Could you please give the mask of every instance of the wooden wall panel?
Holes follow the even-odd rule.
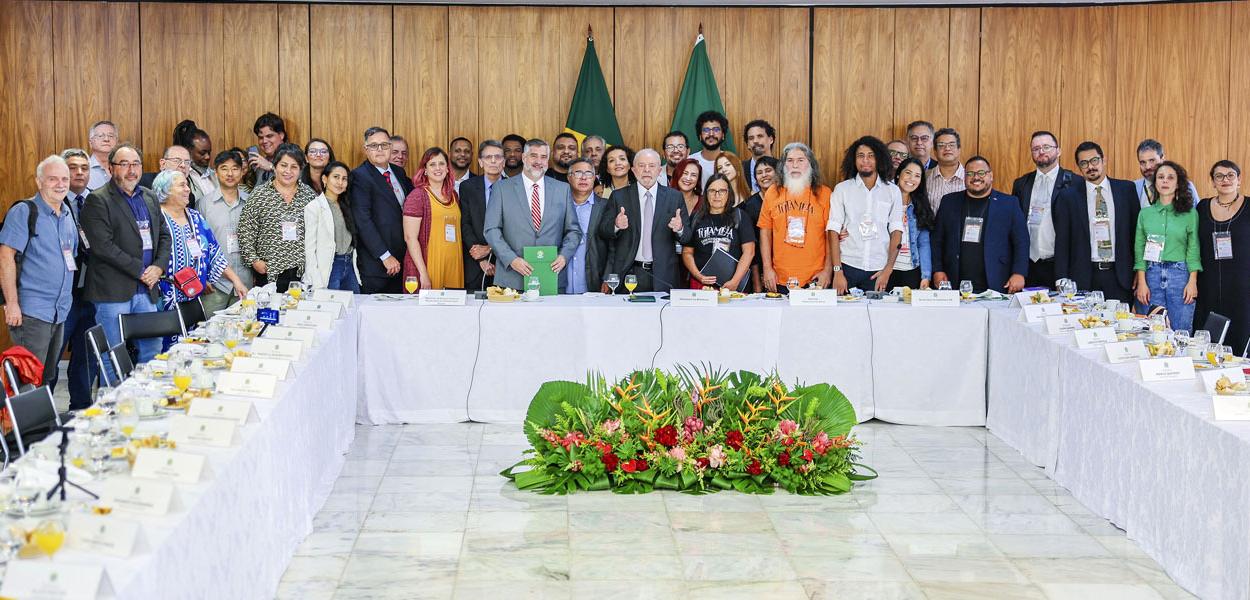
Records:
[[[1029,137],[1032,131],[1057,129],[1060,124],[1061,87],[1059,66],[1055,62],[1060,53],[1061,38],[1054,34],[1058,15],[1045,9],[1023,8],[987,8],[983,10],[980,74],[981,100],[980,117],[980,153],[992,161],[996,188],[1009,190],[1013,179],[1035,168],[1030,156]],[[964,151],[965,160],[973,154]]]
[[[1151,31],[1150,21],[1152,17],[1148,5],[1114,6],[1115,48],[1134,49],[1130,51],[1117,52],[1115,58],[1116,85],[1115,89],[1115,123],[1113,127],[1113,144],[1104,147],[1110,158],[1109,174],[1116,178],[1133,179],[1140,177],[1136,159],[1135,148],[1142,139],[1153,135],[1155,116],[1150,113],[1148,102],[1150,94],[1150,69],[1139,48],[1149,42]]]
[[[310,66],[311,136],[321,137],[330,142],[340,160],[354,166],[364,160],[362,134],[370,126],[392,127],[393,118],[392,33],[392,7],[371,5],[318,5],[310,7]]]
[[[981,30],[982,8],[952,8],[950,16],[949,54],[948,117],[944,126],[954,127],[962,135],[964,155],[971,156],[980,152],[980,66]]]
[[[31,35],[31,32],[47,32],[53,29],[53,5],[48,2],[11,2],[0,13],[0,89],[5,90],[4,102],[0,109],[0,168],[0,202],[5,210],[15,201],[29,197],[35,193],[34,169],[41,159],[57,150],[50,112],[56,100],[52,65],[54,49],[53,38],[45,35]]]
[[[296,5],[280,4],[278,8],[278,71],[279,75],[278,90],[278,113],[284,119],[289,139],[305,142],[313,136],[308,134],[311,126],[310,79],[310,25],[309,20],[310,8],[306,5]],[[244,124],[250,127],[255,119]]]
[[[221,86],[209,88],[211,101],[220,102],[224,109],[221,125],[206,130],[214,137],[215,148],[227,148],[237,146],[245,149],[256,142],[252,127],[256,118],[267,112],[280,113],[280,99],[281,79],[278,65],[279,53],[279,24],[276,4],[240,4],[225,7],[221,18],[223,26],[222,37],[219,43],[220,53],[206,53],[203,58],[228,55],[242,51],[247,58],[233,64],[223,62]],[[297,121],[295,131],[288,129],[288,140],[300,141]],[[250,54],[244,49],[254,49]]]
[[[449,43],[448,53],[447,94],[449,99],[447,120],[448,132],[454,132],[451,137],[462,135],[473,138],[476,144],[484,139],[500,139],[509,132],[480,132],[478,126],[478,108],[479,87],[476,75],[478,64],[478,33],[480,28],[471,15],[461,12],[469,9],[454,6],[448,8],[448,40],[455,40],[454,45]],[[608,30],[599,34],[607,38]],[[597,48],[601,43],[596,36]],[[473,169],[478,168],[474,160]]]
[[[87,129],[98,120],[111,120],[116,124],[123,139],[130,139],[140,132],[141,113],[139,89],[140,69],[138,5],[134,3],[57,3],[53,15],[53,33],[55,73],[55,142],[57,148],[77,147],[88,151]]]
[[[828,181],[837,181],[836,169],[846,148],[855,138],[866,134],[888,139],[894,127],[893,95],[894,91],[894,16],[889,9],[855,9],[835,10],[816,10],[814,19],[813,100],[812,114],[814,150]]]
[[[425,147],[438,146],[447,150],[450,139],[447,120],[449,102],[448,91],[448,8],[438,6],[396,6],[394,20],[395,50],[394,65],[394,133],[402,135],[408,140],[413,161],[418,160]]]
[[[1229,73],[1229,116],[1228,120],[1229,142],[1228,157],[1237,163],[1243,170],[1243,182],[1250,182],[1250,38],[1247,34],[1250,30],[1250,2],[1236,2],[1232,7],[1230,34],[1231,42]],[[1243,183],[1243,194],[1250,194],[1250,184]]]
[[[1061,165],[1076,171],[1074,151],[1082,141],[1091,140],[1101,145],[1109,160],[1122,162],[1128,155],[1113,146],[1116,101],[1116,50],[1114,36],[1107,34],[1115,31],[1114,13],[1115,7],[1086,7],[1071,9],[1059,14],[1060,30],[1066,32],[1061,47],[1059,66],[1061,81],[1060,123],[1054,131],[1059,137],[1062,150]]]
[[[778,132],[774,153],[779,154],[785,145],[796,140],[811,145],[811,89],[810,70],[811,14],[809,9],[787,9],[781,16],[780,36],[773,42],[778,46],[777,55],[780,76],[776,89],[778,106],[775,120],[769,119]]]
[[[950,27],[950,9],[908,8],[895,10],[894,63],[894,81],[893,98],[894,121],[890,138],[906,139],[906,124],[916,120],[928,120],[940,128],[948,120],[950,67],[949,39]]]

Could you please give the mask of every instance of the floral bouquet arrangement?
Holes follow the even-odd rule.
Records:
[[[796,494],[840,494],[850,490],[854,481],[872,479],[877,475],[858,472],[857,453],[860,443],[850,433],[857,420],[849,400],[833,385],[786,386],[776,374],[764,376],[749,371],[725,372],[679,366],[674,374],[659,370],[635,371],[614,384],[593,373],[585,384],[565,381],[545,382],[529,405],[524,430],[532,448],[526,451],[528,457],[500,473],[521,488],[547,494],[563,494],[579,490],[611,490],[621,493],[644,493],[659,489],[704,493],[726,490],[768,494],[778,487]]]

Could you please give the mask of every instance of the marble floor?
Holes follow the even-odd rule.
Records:
[[[727,492],[698,497],[668,492],[628,497],[604,492],[552,497],[519,491],[496,473],[517,460],[526,445],[519,426],[473,424],[360,427],[345,468],[308,538],[292,560],[277,593],[281,599],[482,598],[632,598],[873,599],[1070,598],[1075,599],[1190,598],[1122,532],[1093,514],[984,428],[923,428],[870,422],[855,430],[866,443],[864,457],[882,476],[839,497],[751,496]]]

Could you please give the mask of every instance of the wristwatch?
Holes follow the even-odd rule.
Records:
[[[833,272],[839,272],[843,269],[841,265],[835,265],[831,268]]]

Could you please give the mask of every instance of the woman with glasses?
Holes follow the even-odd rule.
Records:
[[[414,188],[406,198],[403,211],[404,238],[408,249],[403,268],[405,279],[417,276],[419,289],[464,289],[463,253],[461,239],[461,211],[450,171],[449,157],[440,147],[426,149],[413,180]]]
[[[691,219],[691,225],[685,234],[682,261],[690,275],[690,287],[697,289],[707,286],[726,288],[736,291],[748,289],[750,276],[749,271],[756,249],[756,238],[754,228],[743,211],[735,206],[735,192],[728,177],[718,172],[708,179],[703,200]],[[731,275],[726,280],[702,271],[719,249],[737,261]]]
[[[241,214],[239,225],[239,239],[244,262],[250,265],[257,274],[258,285],[275,282],[277,291],[285,291],[291,283],[299,281],[304,267],[304,238],[305,232],[304,209],[316,196],[312,189],[299,180],[305,161],[302,150],[294,144],[282,143],[274,154],[274,177],[255,186]]]
[[[1198,295],[1197,276],[1203,268],[1199,246],[1198,218],[1185,169],[1175,162],[1165,161],[1156,168],[1151,186],[1157,193],[1156,203],[1142,209],[1138,218],[1135,243],[1135,263],[1136,279],[1134,290],[1142,314],[1148,313],[1152,305],[1165,307],[1173,330],[1189,332],[1192,328],[1196,299]]]
[[[322,186],[322,175],[328,164],[336,160],[332,149],[326,141],[320,138],[314,138],[305,145],[304,152],[307,163],[301,175],[301,181],[310,187],[317,193],[322,193],[324,190]]]
[[[1211,168],[1210,175],[1217,193],[1214,197],[1202,200],[1198,204],[1198,237],[1203,268],[1198,277],[1198,299],[1196,322],[1201,327],[1210,312],[1215,312],[1231,320],[1224,344],[1229,345],[1238,353],[1244,353],[1250,338],[1250,215],[1246,214],[1247,197],[1242,194],[1240,166],[1229,160],[1220,160]],[[1212,332],[1215,337],[1220,332]]]

